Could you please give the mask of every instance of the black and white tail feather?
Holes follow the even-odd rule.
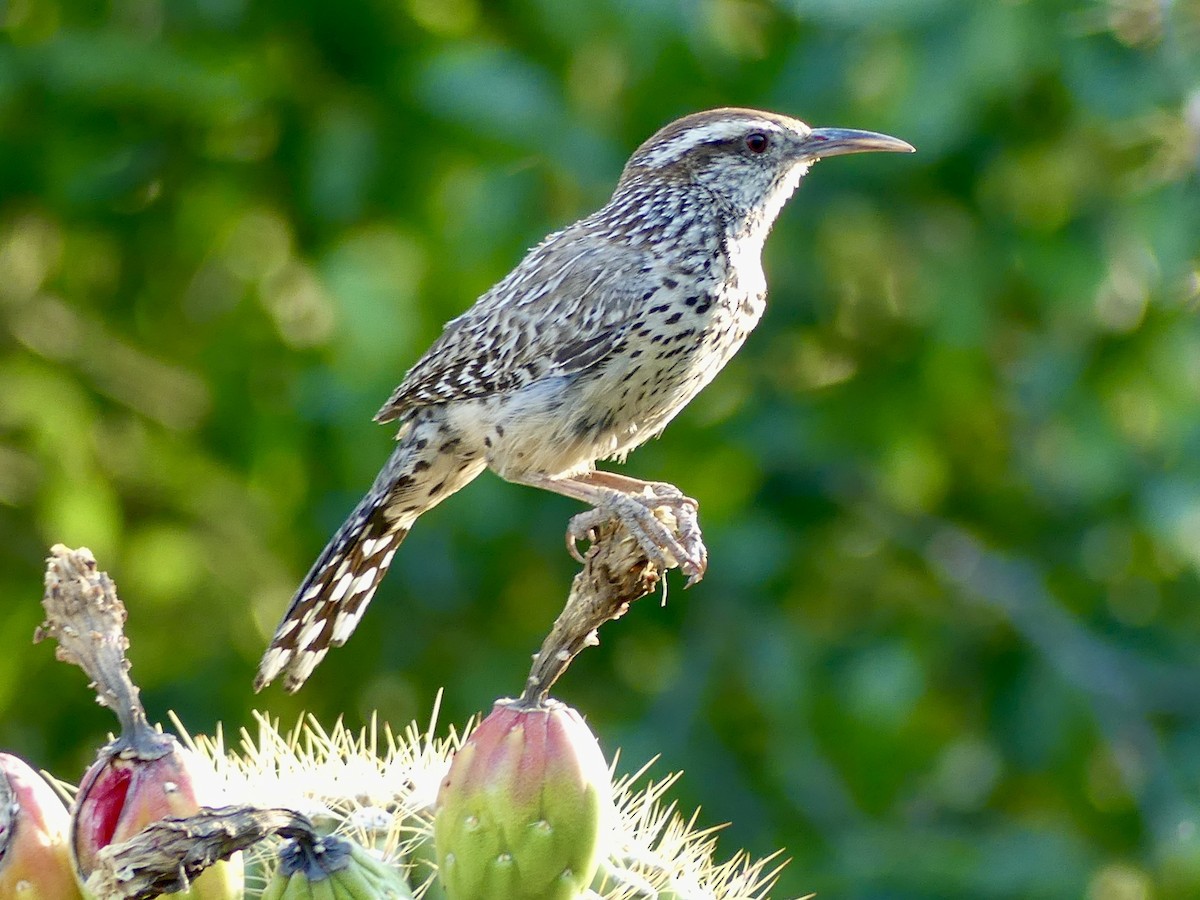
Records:
[[[409,532],[410,521],[389,519],[386,512],[387,496],[373,493],[366,496],[334,536],[312,567],[296,593],[261,662],[254,684],[256,692],[284,673],[284,688],[291,693],[300,688],[331,647],[341,646],[355,630],[380,582],[388,570],[397,548]]]
[[[297,691],[331,647],[342,646],[355,630],[397,550],[418,517],[475,478],[485,466],[443,420],[436,407],[421,412],[401,428],[399,442],[368,492],[329,542],[297,590],[260,663],[254,689],[259,690],[282,675],[286,691]]]

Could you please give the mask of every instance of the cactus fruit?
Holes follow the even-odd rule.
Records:
[[[46,781],[20,758],[0,752],[0,898],[19,900],[77,900],[80,895],[75,882],[68,845],[69,815],[62,801]]]
[[[261,900],[412,900],[413,894],[399,871],[354,841],[337,835],[329,835],[310,841],[302,839],[288,841],[280,851],[278,867],[261,896]]]
[[[212,800],[211,774],[202,761],[171,736],[152,731],[143,735],[137,752],[117,749],[115,743],[105,747],[84,776],[72,810],[70,842],[76,874],[84,886],[95,868],[97,854],[103,847],[129,840],[149,824],[166,817],[186,817],[197,812],[206,799]],[[230,900],[243,896],[242,858],[236,856],[211,867],[193,881],[188,891],[178,895],[203,900]]]
[[[434,830],[440,877],[450,900],[482,900],[502,897],[508,900],[573,900],[583,895],[591,882],[599,861],[600,841],[612,809],[610,772],[595,739],[577,712],[556,700],[532,704],[501,700],[460,748],[438,793]]]

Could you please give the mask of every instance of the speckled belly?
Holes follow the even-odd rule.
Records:
[[[690,305],[675,305],[648,316],[641,327],[629,333],[601,364],[574,375],[542,380],[511,394],[480,401],[479,417],[487,422],[486,454],[490,467],[506,478],[532,471],[562,477],[590,470],[597,460],[621,457],[660,432],[728,362],[760,319],[764,307],[763,294],[720,303],[702,297]]]

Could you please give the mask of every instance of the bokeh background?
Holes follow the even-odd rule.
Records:
[[[390,432],[369,419],[436,333],[546,233],[603,204],[630,150],[672,117],[715,105],[751,105],[904,137],[921,152],[836,159],[815,168],[765,249],[772,301],[764,322],[729,369],[623,472],[675,482],[698,499],[713,564],[702,585],[639,604],[574,665],[555,693],[585,712],[609,754],[621,746],[628,768],[661,753],[655,772],[686,770],[675,796],[707,825],[731,821],[721,848],[791,856],[777,895],[837,898],[1200,898],[1200,5],[1194,0],[692,0],[107,0],[6,0],[0,16],[0,746],[74,780],[112,724],[74,671],[29,641],[40,616],[42,560],[52,542],[91,546],[127,600],[134,669],[154,718],[173,708],[195,732],[250,724],[254,707],[291,719],[302,709],[359,723],[375,708],[396,725],[426,717],[441,686],[445,721],[457,721],[520,689],[530,656],[559,608],[574,569],[561,543],[574,503],[486,476],[419,522],[351,645],[331,654],[299,696],[249,692],[256,661],[298,580],[389,453]]]

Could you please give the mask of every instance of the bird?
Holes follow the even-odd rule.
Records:
[[[625,526],[655,563],[678,566],[692,583],[708,564],[696,521],[697,503],[670,484],[646,481],[595,468],[598,460],[619,460],[661,431],[731,359],[764,313],[767,286],[761,260],[763,244],[783,207],[813,164],[822,158],[869,151],[913,152],[911,144],[885,134],[844,128],[814,128],[790,116],[760,110],[728,107],[694,113],[667,124],[638,147],[626,163],[611,198],[601,209],[543,239],[509,273],[450,323],[407,373],[374,418],[379,423],[398,423],[397,444],[368,491],[324,548],[294,596],[259,665],[256,691],[283,674],[285,691],[297,691],[331,647],[343,645],[354,630],[414,521],[488,469],[510,482],[545,489],[591,505],[568,527],[568,544],[589,536],[598,522],[615,519]],[[656,509],[674,514],[677,527],[668,529]]]

